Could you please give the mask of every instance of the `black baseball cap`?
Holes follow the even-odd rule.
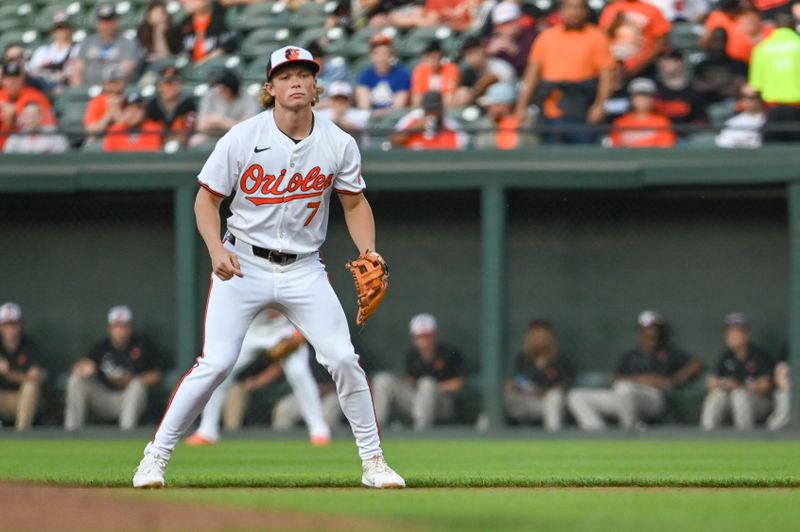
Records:
[[[240,81],[234,72],[228,69],[224,69],[217,72],[211,79],[211,85],[221,85],[231,90],[232,92],[237,93],[240,85]]]
[[[437,110],[441,110],[443,107],[443,101],[441,93],[434,91],[429,91],[424,93],[422,99],[422,108],[427,111]]]
[[[18,76],[23,74],[24,70],[22,66],[22,63],[16,60],[6,61],[3,65],[3,76]]]
[[[98,6],[96,13],[96,18],[100,20],[112,20],[117,18],[117,14],[114,5],[110,3],[103,3]]]
[[[724,317],[723,324],[725,329],[732,327],[749,328],[750,324],[749,320],[745,314],[741,312],[731,312]]]
[[[481,39],[476,36],[470,36],[465,38],[460,47],[461,54],[465,54],[466,52],[475,48],[482,48]]]
[[[423,54],[426,54],[434,52],[442,52],[442,48],[441,44],[438,39],[434,39],[427,44],[423,50]]]

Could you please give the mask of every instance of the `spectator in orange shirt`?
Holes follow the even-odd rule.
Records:
[[[177,31],[182,41],[183,51],[196,63],[202,62],[217,56],[233,52],[236,48],[236,34],[228,28],[225,19],[225,8],[217,2],[210,0],[183,0],[182,4],[187,15],[178,27]]]
[[[110,152],[117,151],[157,151],[161,149],[162,143],[161,135],[163,127],[161,123],[146,119],[145,102],[139,94],[132,93],[127,95],[123,103],[121,120],[109,127],[104,143],[104,151]]]
[[[433,90],[424,94],[422,100],[422,107],[415,109],[399,120],[391,137],[393,145],[416,150],[449,150],[462,149],[466,144],[466,136],[461,133],[457,123],[444,117],[444,108],[441,94]]]
[[[187,144],[191,133],[194,129],[197,116],[197,108],[193,99],[183,93],[183,82],[178,70],[173,66],[167,66],[161,72],[161,76],[157,86],[157,95],[147,102],[146,115],[149,120],[162,123],[165,130],[165,140],[178,140],[182,146]]]
[[[421,105],[423,93],[434,91],[441,93],[445,107],[450,107],[454,105],[456,92],[460,83],[460,73],[458,67],[445,58],[439,40],[432,40],[423,53],[421,62],[412,71],[411,89],[412,95],[412,106],[417,107]]]
[[[751,8],[743,10],[737,0],[721,0],[718,9],[711,12],[705,23],[706,32],[703,37],[704,47],[709,48],[712,32],[716,29],[724,29],[727,35],[726,51],[728,56],[735,60],[749,63],[750,57],[753,47],[771,33],[773,27],[764,23],[758,11]]]
[[[102,92],[89,101],[84,116],[83,122],[86,132],[90,135],[90,139],[102,136],[112,124],[120,120],[122,115],[122,106],[126,84],[126,77],[124,72],[118,65],[109,65],[103,72],[103,83]]]
[[[41,111],[43,126],[50,126],[55,125],[56,121],[53,115],[50,102],[46,95],[39,90],[25,84],[23,65],[17,61],[6,61],[3,65],[2,79],[0,83],[0,149],[2,149],[8,134],[17,131],[17,119],[28,103],[37,103]]]
[[[631,101],[632,111],[615,120],[610,134],[612,146],[617,147],[639,148],[652,147],[671,147],[675,145],[676,139],[669,118],[654,113],[655,99],[657,88],[655,82],[646,78],[636,78],[629,83],[629,90]]]
[[[602,31],[588,22],[590,10],[586,0],[561,0],[561,16],[564,23],[545,30],[537,39],[531,51],[528,65],[516,105],[516,114],[520,117],[526,116],[531,97],[540,107],[545,125],[556,127],[599,123],[603,121],[605,103],[612,91],[613,73],[615,66],[608,38]],[[591,132],[567,130],[550,133],[546,139],[550,142],[585,143],[593,142],[594,136]]]
[[[477,0],[430,0],[406,2],[401,0],[396,2],[386,2],[387,7],[392,6],[388,16],[388,23],[392,26],[402,29],[440,25],[446,25],[458,32],[469,29],[475,14],[479,9],[481,3]]]
[[[607,4],[603,10],[599,22],[599,27],[607,31],[612,40],[612,50],[616,59],[622,60],[628,77],[632,77],[638,74],[648,72],[652,73],[652,65],[654,58],[663,51],[671,26],[670,22],[666,20],[658,8],[642,0],[617,0],[612,3]]]

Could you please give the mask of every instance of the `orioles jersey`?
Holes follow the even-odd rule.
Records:
[[[235,193],[228,222],[228,230],[238,239],[249,244],[286,253],[308,253],[318,250],[326,237],[330,198],[333,191],[344,194],[358,194],[366,187],[360,172],[361,158],[355,140],[328,119],[314,112],[312,132],[297,143],[278,128],[274,120],[273,109],[269,109],[236,125],[220,139],[198,176],[200,185],[221,198]]]

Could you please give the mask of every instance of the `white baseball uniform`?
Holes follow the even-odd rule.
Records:
[[[279,313],[268,310],[259,313],[254,319],[245,335],[239,356],[230,374],[216,389],[203,410],[200,423],[197,432],[207,440],[214,441],[219,439],[220,419],[227,391],[233,383],[238,372],[260,357],[265,356],[265,351],[272,348],[284,339],[299,334],[287,319]],[[296,351],[284,359],[280,363],[297,400],[300,413],[306,423],[311,437],[330,437],[330,429],[323,416],[319,390],[310,368],[308,359],[309,355],[308,346],[304,341]]]
[[[236,277],[224,282],[212,276],[205,317],[205,330],[202,354],[177,386],[152,445],[153,449],[168,460],[179,439],[198,415],[216,387],[223,382],[236,363],[247,328],[255,315],[266,307],[283,313],[313,346],[318,360],[332,375],[343,411],[351,426],[362,461],[383,454],[368,383],[350,339],[346,317],[329,281],[318,251],[326,236],[330,197],[333,191],[343,194],[359,194],[365,185],[360,174],[360,154],[353,138],[330,121],[315,113],[312,131],[306,138],[296,142],[278,129],[271,109],[236,125],[220,139],[198,177],[201,186],[222,198],[235,192],[227,228],[235,241],[226,238],[225,246],[237,254],[244,277]],[[296,255],[296,260],[275,254],[267,250]]]

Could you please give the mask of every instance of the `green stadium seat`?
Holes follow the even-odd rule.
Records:
[[[736,111],[736,102],[731,100],[732,101],[726,101],[710,104],[706,109],[707,114],[712,125],[716,127],[722,127],[728,119],[735,115]]]
[[[288,28],[262,28],[251,32],[247,35],[241,44],[237,53],[247,58],[255,57],[259,57],[272,52],[276,49],[289,43],[291,33]]]
[[[435,40],[443,41],[452,37],[453,33],[448,27],[440,27],[438,28],[419,28],[412,30],[402,38],[397,40],[395,44],[395,51],[398,56],[408,58],[419,57],[429,43]]]
[[[703,31],[703,25],[683,22],[676,22],[673,25],[669,35],[669,43],[674,49],[686,52],[690,52],[695,51],[701,48],[700,41],[700,37]]]
[[[81,23],[85,16],[85,8],[78,2],[66,2],[62,1],[51,5],[49,4],[38,12],[33,19],[33,28],[43,33],[49,32],[52,26],[53,20],[55,15],[61,12],[67,13],[74,24],[79,27],[83,27]]]
[[[236,14],[236,16],[232,16],[229,22],[230,28],[241,31],[246,31],[269,27],[276,28],[288,27],[291,14],[284,4],[273,2],[271,3],[260,3],[247,5]]]
[[[322,43],[327,51],[338,42],[342,40],[347,41],[346,33],[343,29],[338,27],[332,28],[318,27],[320,28],[309,28],[303,31],[294,41],[300,46],[306,48],[314,42],[319,41]]]
[[[65,87],[62,93],[55,99],[54,108],[59,116],[66,116],[72,109],[76,108],[85,107],[91,97],[86,86],[82,86],[80,87]]]
[[[289,26],[294,29],[303,29],[324,27],[328,17],[325,5],[312,2],[307,2],[299,7],[296,12],[290,15]]]
[[[346,57],[352,59],[364,57],[368,55],[371,50],[368,39],[359,39],[354,36],[349,38],[343,35],[340,39],[330,42],[326,50],[327,55],[334,55]]]
[[[4,5],[0,6],[0,33],[10,30],[14,30],[23,29],[28,27],[33,16],[33,8],[31,4],[23,4],[21,5]]]
[[[3,32],[0,36],[0,50],[4,50],[9,44],[16,42],[21,42],[30,50],[34,50],[40,42],[40,35],[36,30],[28,29],[19,29],[17,30],[11,30]]]
[[[266,76],[266,69],[269,58],[266,54],[264,56],[253,59],[247,66],[242,74],[242,78],[247,81],[256,81],[261,82],[265,80]]]
[[[203,81],[207,81],[212,74],[223,69],[227,68],[234,71],[239,76],[243,67],[240,57],[235,54],[230,56],[221,56],[210,59],[198,65],[192,65],[186,68],[182,73],[185,79],[190,80]]]
[[[688,146],[696,148],[707,148],[716,146],[716,133],[712,132],[699,132],[691,135],[688,140]]]

